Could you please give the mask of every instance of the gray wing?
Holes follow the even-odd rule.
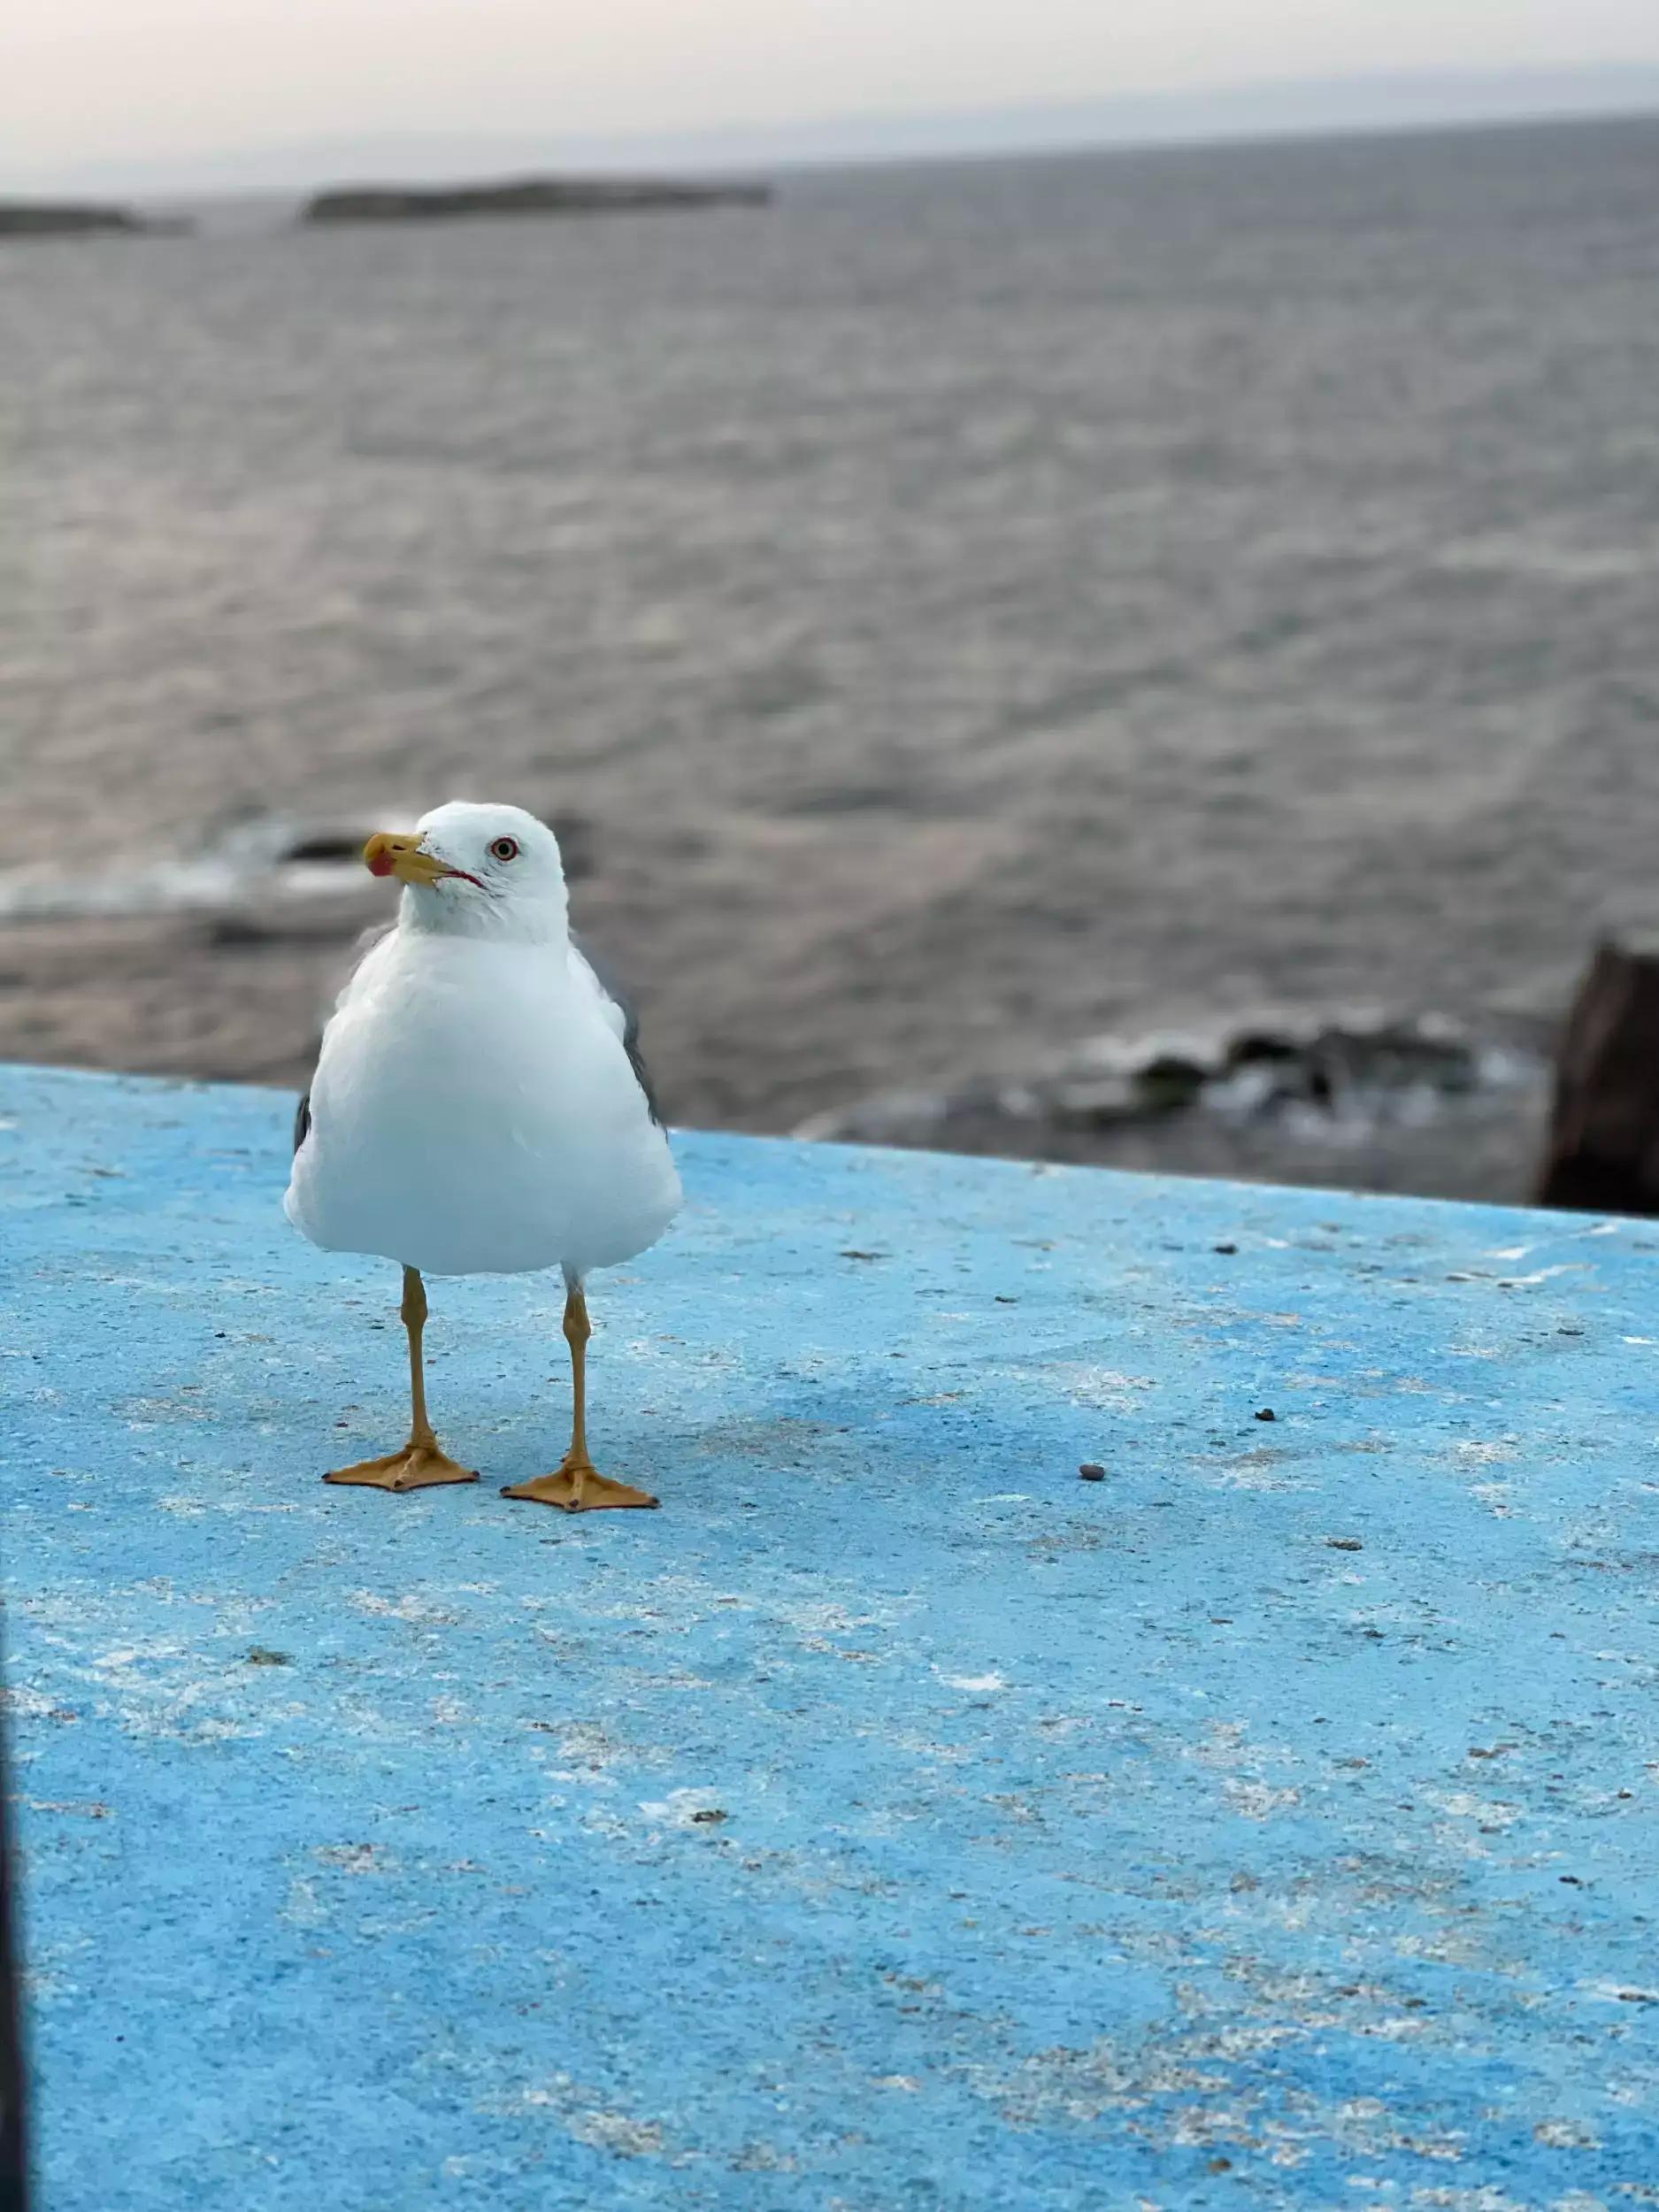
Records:
[[[646,1101],[651,1121],[660,1126],[664,1124],[654,1082],[640,1043],[640,1017],[636,1006],[583,941],[572,933],[571,942],[572,954],[588,970],[602,998],[620,1015],[620,1038],[633,1071]]]
[[[397,927],[394,921],[372,926],[358,937],[353,949],[352,964],[341,981],[334,994],[335,1005],[349,993],[368,956]],[[293,1151],[298,1153],[312,1126],[311,1107],[311,1086],[308,1085],[298,1102],[294,1122]]]

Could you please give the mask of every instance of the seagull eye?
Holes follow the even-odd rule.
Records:
[[[490,855],[496,860],[503,863],[510,862],[518,856],[519,848],[517,841],[509,836],[503,836],[494,841],[489,847]]]

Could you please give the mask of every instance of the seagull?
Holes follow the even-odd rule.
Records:
[[[639,1044],[637,1022],[572,937],[558,841],[542,822],[518,807],[453,801],[426,814],[411,833],[377,833],[363,850],[369,872],[403,885],[396,924],[369,944],[326,1026],[315,1076],[296,1115],[295,1160],[283,1208],[290,1223],[322,1248],[378,1256],[401,1265],[412,1402],[411,1434],[399,1451],[327,1474],[326,1482],[398,1492],[479,1479],[442,1450],[426,1410],[423,1354],[427,1303],[423,1276],[562,1270],[574,1401],[572,1444],[557,1472],[505,1488],[502,1494],[573,1511],[657,1506],[657,1498],[594,1469],[586,1437],[587,1275],[628,1260],[657,1241],[680,1208],[680,1186]]]

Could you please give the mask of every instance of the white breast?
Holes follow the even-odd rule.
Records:
[[[296,1157],[286,1209],[297,1227],[325,1248],[373,1253],[435,1273],[505,1272],[561,1266],[579,1274],[631,1257],[659,1237],[680,1204],[680,1188],[664,1132],[654,1124],[622,1042],[620,1018],[568,944],[510,944],[399,929],[370,951],[327,1028],[311,1096],[311,1131]]]

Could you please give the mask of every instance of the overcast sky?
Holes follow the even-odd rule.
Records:
[[[331,137],[449,131],[591,137],[1187,90],[1254,81],[1422,71],[1525,71],[1659,60],[1659,6],[1655,0],[0,0],[0,164],[12,173]]]

